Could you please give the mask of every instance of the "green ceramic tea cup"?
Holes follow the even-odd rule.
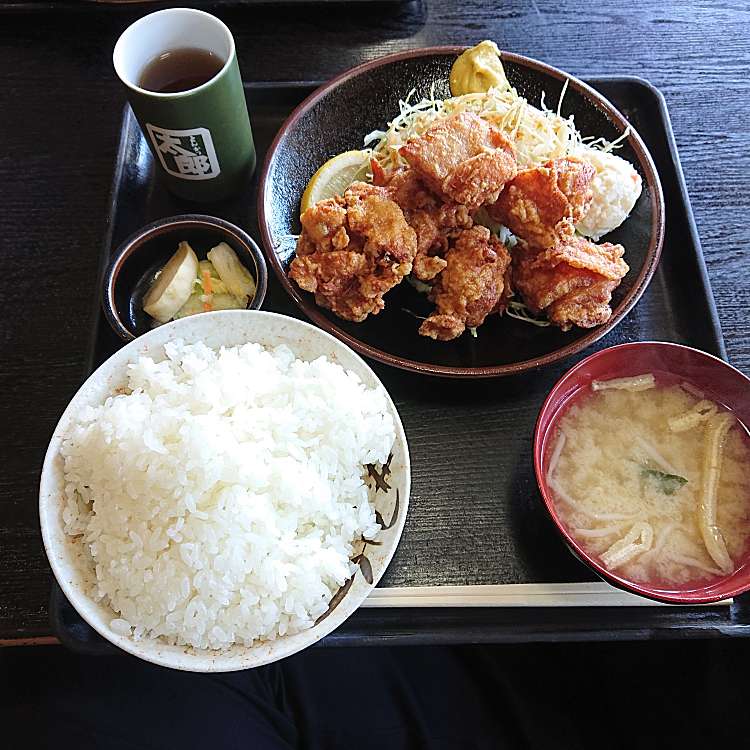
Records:
[[[195,9],[176,8],[162,10],[143,17],[124,30],[114,49],[113,60],[116,73],[127,88],[129,101],[152,152],[158,173],[170,191],[179,197],[198,202],[221,200],[240,188],[255,169],[256,157],[251,128],[232,34],[224,23],[210,14]],[[208,51],[225,62],[219,72],[203,84],[183,91],[159,93],[141,87],[141,77],[148,64],[164,53],[188,48]]]

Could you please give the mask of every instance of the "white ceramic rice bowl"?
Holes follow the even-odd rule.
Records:
[[[286,344],[300,359],[311,360],[322,355],[357,374],[367,387],[382,385],[368,365],[348,347],[329,334],[305,322],[278,314],[260,311],[232,310],[196,315],[159,327],[124,346],[99,367],[80,388],[64,412],[54,432],[46,454],[41,475],[39,509],[43,543],[54,574],[65,595],[81,617],[103,637],[121,649],[152,663],[183,670],[199,672],[234,671],[268,664],[303,650],[333,631],[359,607],[384,573],[397,547],[406,519],[410,489],[410,461],[404,430],[392,399],[386,398],[394,420],[396,436],[389,480],[392,489],[384,501],[381,493],[376,506],[386,520],[391,519],[398,489],[398,513],[392,525],[378,534],[379,546],[368,546],[366,552],[372,567],[373,583],[367,583],[359,569],[344,597],[324,619],[308,630],[250,646],[236,645],[220,651],[199,650],[189,646],[177,646],[153,639],[137,640],[114,632],[109,624],[117,615],[107,606],[92,599],[85,591],[81,573],[81,558],[87,553],[82,545],[65,533],[62,519],[64,480],[60,446],[68,427],[82,408],[99,404],[118,387],[124,384],[126,366],[141,355],[163,358],[163,344],[179,338],[188,343],[202,342],[214,348],[253,342],[268,346]]]

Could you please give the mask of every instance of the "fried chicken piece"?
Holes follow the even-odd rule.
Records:
[[[435,122],[420,136],[412,138],[400,149],[400,153],[431,189],[447,200],[462,204],[473,210],[496,201],[505,184],[516,175],[517,167],[513,146],[499,129],[472,113],[460,112]]]
[[[385,174],[383,185],[388,193],[389,197],[393,200],[405,211],[432,210],[443,201],[427,188],[424,182],[415,170],[407,166]]]
[[[521,171],[509,182],[496,203],[487,209],[492,218],[504,224],[515,234],[537,248],[550,247],[560,240],[573,235],[575,223],[581,220],[588,210],[593,200],[592,183],[596,173],[595,168],[586,161],[573,157],[549,160],[540,167]]]
[[[550,321],[564,330],[568,330],[574,325],[584,328],[592,328],[607,322],[611,316],[612,312],[610,305],[613,290],[619,285],[620,281],[601,279],[587,287],[575,290],[550,305],[546,312]]]
[[[303,230],[297,245],[297,255],[308,255],[318,251],[329,251],[334,249],[334,241],[336,237],[337,244],[345,247],[348,243],[348,235],[345,239],[346,229],[346,209],[343,200],[332,199],[319,202],[303,213],[301,219]]]
[[[316,303],[345,319],[360,322],[370,314],[377,314],[384,306],[383,295],[410,273],[416,250],[416,236],[397,204],[389,199],[385,190],[365,183],[354,183],[343,195],[322,201],[307,209],[301,216],[302,232],[297,245],[297,255],[290,265],[289,276],[303,289],[315,294]]]
[[[415,230],[417,239],[417,253],[413,262],[412,275],[423,281],[430,281],[445,268],[446,262],[443,257],[448,247],[448,240],[458,232],[473,225],[473,220],[466,206],[452,202],[444,202],[427,188],[414,170],[408,167],[397,170],[388,178],[385,186],[388,194],[401,208],[408,223]]]
[[[582,237],[575,236],[561,241],[547,249],[537,249],[520,242],[514,251],[512,270],[512,279],[514,287],[521,295],[525,303],[533,313],[545,312],[550,321],[566,330],[576,325],[586,329],[605,323],[611,316],[610,302],[612,291],[619,285],[629,268],[623,259],[624,247],[607,243],[598,245]]]
[[[437,340],[446,341],[460,336],[467,327],[479,327],[488,315],[503,308],[510,291],[507,284],[510,257],[504,245],[484,227],[476,226],[461,232],[453,242],[446,255],[447,265],[438,278],[430,294],[430,298],[436,305],[436,311],[421,324],[419,333]]]

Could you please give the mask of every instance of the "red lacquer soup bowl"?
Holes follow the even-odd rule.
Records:
[[[681,586],[630,580],[604,567],[599,558],[587,552],[571,534],[558,516],[552,492],[546,478],[559,421],[569,407],[589,392],[591,381],[633,376],[650,372],[656,375],[658,381],[689,383],[704,393],[706,397],[731,409],[746,428],[750,423],[750,378],[717,357],[683,345],[663,342],[639,342],[619,345],[598,352],[583,360],[565,374],[555,385],[542,407],[537,422],[534,437],[534,464],[537,481],[546,506],[555,524],[572,552],[589,566],[603,579],[615,586],[658,601],[680,604],[709,603],[729,598],[750,590],[750,548],[746,552],[737,569],[731,574]]]

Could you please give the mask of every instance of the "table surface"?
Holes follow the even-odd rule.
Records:
[[[107,203],[124,96],[111,67],[111,50],[119,33],[151,6],[93,7],[87,4],[42,11],[0,2],[0,254],[0,339],[3,355],[0,371],[0,457],[0,643],[49,636],[47,609],[51,578],[38,529],[37,485],[45,448],[60,413],[86,376],[86,357],[95,310],[98,259],[106,229]],[[214,11],[233,29],[244,79],[252,81],[323,80],[360,62],[405,49],[441,44],[469,44],[492,37],[501,48],[538,58],[578,76],[641,75],[661,89],[667,99],[731,363],[750,373],[750,274],[745,270],[750,244],[746,227],[750,206],[750,158],[746,132],[747,98],[750,93],[750,5],[739,0],[725,3],[633,0],[628,3],[552,0],[489,2],[482,0],[430,0],[399,4],[285,5],[247,6],[217,3]],[[211,2],[192,3],[211,10]]]

